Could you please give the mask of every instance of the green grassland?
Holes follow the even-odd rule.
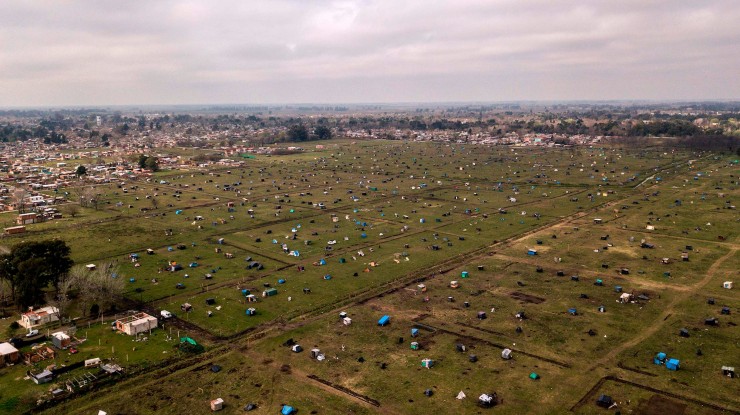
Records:
[[[72,317],[79,318],[76,336],[87,336],[75,356],[61,350],[64,364],[94,356],[118,362],[131,374],[49,409],[45,413],[87,413],[99,409],[118,414],[206,412],[209,399],[225,398],[225,413],[238,413],[247,402],[258,403],[257,413],[278,413],[280,403],[291,403],[302,413],[566,413],[607,413],[594,404],[599,393],[612,394],[623,414],[660,410],[661,396],[683,405],[684,414],[720,413],[708,403],[732,411],[740,410],[733,380],[721,377],[721,365],[740,367],[735,319],[739,303],[735,291],[722,288],[722,281],[738,281],[740,218],[732,206],[738,193],[738,170],[726,157],[653,149],[589,148],[548,149],[386,141],[337,141],[299,155],[249,158],[244,166],[185,172],[163,170],[149,180],[128,180],[97,186],[101,201],[97,209],[81,208],[77,216],[29,226],[27,234],[5,238],[4,244],[57,237],[66,240],[77,263],[116,261],[126,282],[125,305],[157,313],[165,308],[176,315],[142,342],[111,331],[112,312],[88,327],[83,311],[72,306]],[[29,411],[49,388],[23,379],[28,368],[18,365],[0,370],[0,414]],[[177,337],[189,335],[206,346],[206,354],[194,357],[176,351]],[[658,350],[681,359],[681,369],[673,373],[651,362]],[[495,391],[502,402],[492,411],[476,405],[478,395]],[[616,288],[648,298],[622,305]],[[306,349],[295,354],[283,343],[292,338]],[[316,346],[327,356],[323,362],[310,358],[309,351]],[[706,317],[719,317],[720,327],[703,326]],[[379,328],[376,320],[390,314],[392,324]],[[347,311],[353,324],[343,325],[338,312]],[[503,347],[513,349],[512,361],[500,357]],[[430,370],[420,365],[424,357],[436,361]],[[684,326],[693,333],[687,339],[676,334]],[[172,262],[183,266],[182,271],[164,271]],[[276,296],[262,297],[267,287],[277,288]],[[263,264],[263,269],[246,269],[251,260]],[[224,367],[218,374],[208,370],[213,362]],[[259,297],[247,303],[243,288]],[[194,306],[187,314],[179,307],[187,301]],[[11,334],[8,328],[10,320],[1,320],[0,329]],[[13,214],[3,213],[2,221],[12,223]],[[731,315],[719,315],[723,306],[731,307]],[[420,328],[419,338],[409,336],[413,327]],[[462,354],[455,349],[459,342],[469,349]],[[420,350],[411,350],[410,341],[419,341]],[[461,390],[468,398],[454,399]],[[643,240],[655,247],[641,248]]]

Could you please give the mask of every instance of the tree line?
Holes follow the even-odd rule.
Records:
[[[81,310],[86,313],[89,309],[93,316],[112,307],[124,292],[125,286],[124,278],[120,274],[118,266],[112,263],[103,263],[90,270],[82,265],[75,265],[70,256],[70,249],[63,240],[53,240],[22,242],[14,246],[7,252],[0,255],[0,283],[10,288],[10,299],[19,310],[46,304],[50,304],[58,308],[61,316],[65,316],[72,301],[77,301]]]

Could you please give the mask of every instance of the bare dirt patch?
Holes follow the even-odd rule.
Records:
[[[517,291],[513,292],[509,296],[516,300],[528,303],[539,304],[545,301],[545,298],[535,296]]]

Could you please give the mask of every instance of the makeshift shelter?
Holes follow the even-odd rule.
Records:
[[[411,331],[411,336],[413,337],[417,337],[419,333],[419,329],[417,328],[412,328]]]
[[[681,337],[685,337],[686,338],[690,337],[690,334],[688,330],[689,329],[683,328],[681,330],[680,328],[679,334]]]
[[[507,360],[512,358],[512,350],[508,348],[504,348],[501,354],[501,356],[502,358]]]
[[[667,357],[665,353],[661,352],[657,353],[653,360],[654,364],[659,365],[665,364],[666,360]]]
[[[726,377],[734,378],[735,376],[735,368],[733,367],[726,366],[722,366],[722,370],[723,376],[728,376]]]
[[[486,319],[487,317],[486,313],[483,311],[479,311],[477,314],[477,318],[481,320]]]
[[[529,378],[533,380],[537,380],[540,379],[540,375],[534,372],[531,372],[529,376]]]
[[[466,398],[466,394],[462,391],[461,391],[457,394],[456,399],[461,400]]]
[[[63,332],[56,332],[51,334],[51,338],[53,345],[59,349],[65,349],[70,346],[71,341],[70,336]]]
[[[410,348],[413,350],[418,350],[419,348],[419,343],[417,342],[411,342],[410,344]]]
[[[352,321],[352,319],[348,317],[344,317],[342,320],[342,323],[346,326],[347,326],[351,325]]]
[[[29,375],[36,384],[42,384],[50,382],[53,380],[53,373],[47,369],[46,369],[41,372],[37,374],[29,373]]]
[[[421,361],[421,366],[426,368],[430,368],[434,365],[434,361],[432,359],[426,358]]]
[[[281,415],[291,415],[295,413],[296,411],[297,410],[293,407],[289,405],[283,405],[281,409]]]
[[[277,295],[278,292],[277,289],[273,288],[268,288],[268,289],[263,291],[262,296],[263,297],[267,297]]]
[[[496,393],[487,394],[485,393],[479,396],[478,401],[479,406],[487,408],[495,406],[497,403],[497,397]]]
[[[119,319],[114,322],[116,329],[129,335],[135,335],[143,332],[147,332],[157,327],[158,322],[156,317],[154,317],[143,312],[139,312]]]
[[[256,309],[254,308],[248,308],[245,313],[246,315],[251,316],[255,315],[256,313]]]
[[[293,353],[298,353],[303,351],[303,348],[298,344],[293,344],[295,345],[291,346],[291,351],[295,352]]]
[[[725,281],[722,286],[726,289],[732,289],[734,285],[735,284],[731,281]]]
[[[16,363],[20,358],[20,354],[19,350],[9,343],[5,342],[0,344],[0,366]]]
[[[383,315],[378,321],[378,325],[380,326],[384,326],[390,323],[390,316],[388,315]]]
[[[598,398],[596,402],[597,405],[603,408],[607,408],[611,407],[614,401],[613,400],[611,396],[606,395],[602,394]]]
[[[675,371],[679,369],[680,363],[679,359],[671,358],[665,364],[666,368],[669,370]]]
[[[628,293],[622,293],[619,298],[619,302],[622,303],[627,303],[631,301],[632,299],[632,294]]]

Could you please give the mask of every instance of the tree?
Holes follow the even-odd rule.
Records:
[[[16,207],[19,213],[25,213],[26,203],[27,203],[26,199],[29,194],[27,190],[20,188],[16,188],[12,195],[12,202]]]
[[[124,279],[120,274],[118,265],[110,262],[106,262],[98,265],[94,270],[89,270],[82,265],[76,266],[69,273],[71,280],[72,289],[78,293],[81,303],[80,310],[87,310],[88,305],[90,305],[91,315],[94,316],[101,311],[106,311],[122,296],[125,289]]]
[[[80,177],[87,174],[87,171],[85,166],[83,165],[79,165],[76,170],[75,174],[79,177]]]
[[[332,132],[330,128],[324,125],[318,125],[314,130],[314,136],[319,140],[327,140],[332,138]]]
[[[288,129],[286,137],[287,141],[300,142],[309,140],[309,134],[307,128],[302,124],[294,124]]]
[[[80,206],[76,204],[70,203],[68,203],[61,207],[62,212],[69,216],[73,218],[77,216],[78,215],[80,210]]]
[[[145,162],[145,167],[150,170],[153,171],[157,171],[159,170],[158,159],[155,157],[148,157]]]
[[[11,296],[19,307],[33,306],[43,301],[45,288],[52,284],[56,289],[60,280],[69,270],[73,263],[70,257],[70,249],[63,240],[47,240],[36,242],[23,242],[16,245],[8,253],[0,255],[0,279],[7,281],[11,289]]]

